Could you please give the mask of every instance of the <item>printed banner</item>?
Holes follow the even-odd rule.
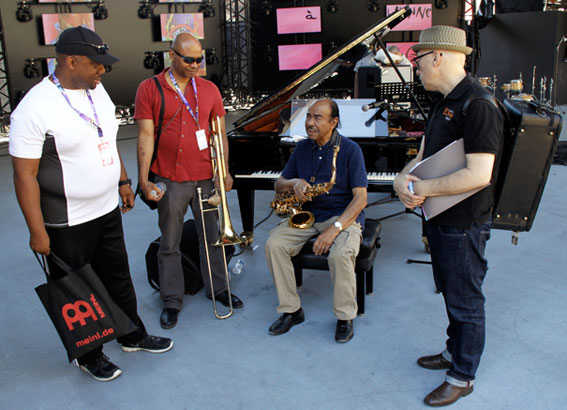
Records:
[[[203,13],[174,13],[170,14],[160,14],[161,38],[162,41],[170,41],[174,39],[176,35],[183,32],[187,32],[191,33],[200,39],[204,39],[204,30]]]
[[[94,17],[92,13],[65,13],[61,14],[42,14],[42,21],[45,45],[55,44],[61,32],[68,28],[82,26],[90,29],[94,31]]]
[[[322,43],[317,43],[315,44],[284,45],[278,46],[279,71],[288,70],[302,70],[310,67],[322,59]]]
[[[312,7],[276,8],[277,24],[277,34],[306,33],[321,32],[321,10],[319,6]]]
[[[411,8],[412,14],[392,29],[392,31],[419,31],[431,27],[432,23],[432,4],[410,4],[409,7]],[[400,9],[404,8],[409,5],[403,4],[396,5],[386,5],[386,16],[394,13]]]

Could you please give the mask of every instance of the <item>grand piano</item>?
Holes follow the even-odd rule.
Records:
[[[412,13],[410,8],[406,7],[395,12],[377,23],[295,78],[290,82],[257,104],[234,123],[234,128],[228,134],[230,157],[229,167],[234,180],[234,187],[237,192],[244,231],[242,235],[250,245],[253,235],[255,190],[273,190],[275,182],[290,156],[295,145],[280,136],[282,111],[290,109],[292,100],[312,91],[340,67],[342,55],[372,36],[380,37]],[[348,137],[360,144],[364,155],[370,192],[391,192],[394,177],[418,151],[421,137],[377,135],[373,138]]]

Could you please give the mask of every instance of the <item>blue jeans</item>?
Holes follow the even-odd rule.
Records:
[[[487,262],[484,257],[486,241],[490,238],[491,220],[478,226],[474,221],[468,229],[451,228],[430,223],[425,224],[425,228],[430,247],[434,278],[437,289],[443,294],[449,321],[447,332],[448,338],[446,343],[448,352],[452,355],[452,366],[447,375],[463,381],[473,380],[483,351],[485,340],[485,298],[482,292],[482,285],[487,269]]]

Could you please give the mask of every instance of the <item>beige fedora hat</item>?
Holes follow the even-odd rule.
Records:
[[[416,52],[423,49],[445,50],[456,51],[469,55],[472,51],[471,47],[466,46],[466,34],[464,30],[455,27],[443,25],[435,25],[420,32],[419,43],[412,46],[412,50]]]

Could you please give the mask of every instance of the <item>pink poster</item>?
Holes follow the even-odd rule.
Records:
[[[169,41],[174,39],[177,34],[184,32],[188,32],[193,34],[200,39],[204,39],[204,32],[203,13],[175,13],[170,14],[160,14],[161,32],[161,37],[162,41]]]
[[[388,42],[387,45],[388,46],[392,45],[398,47],[399,50],[411,61],[416,55],[416,54],[410,47],[418,43],[416,42]]]
[[[321,32],[321,10],[319,6],[315,6],[311,7],[276,8],[277,24],[277,34],[306,33]]]
[[[168,3],[172,2],[181,3],[198,2],[202,2],[204,0],[159,0],[159,2],[168,2]]]
[[[303,70],[310,67],[322,59],[322,46],[321,42],[316,44],[280,45],[278,49],[279,71],[287,70]]]
[[[392,29],[392,31],[419,31],[432,26],[432,4],[410,4],[409,7],[411,8],[412,14]],[[389,15],[407,6],[406,4],[400,4],[396,5],[386,5],[386,15]]]
[[[59,3],[62,1],[58,0],[38,0],[39,3],[53,3],[57,2]],[[90,2],[95,1],[97,0],[65,0],[65,2],[81,2],[86,1]]]
[[[80,26],[86,27],[94,31],[94,18],[92,13],[65,13],[63,14],[42,14],[42,21],[45,44],[55,44],[59,35],[59,33],[68,28]]]

